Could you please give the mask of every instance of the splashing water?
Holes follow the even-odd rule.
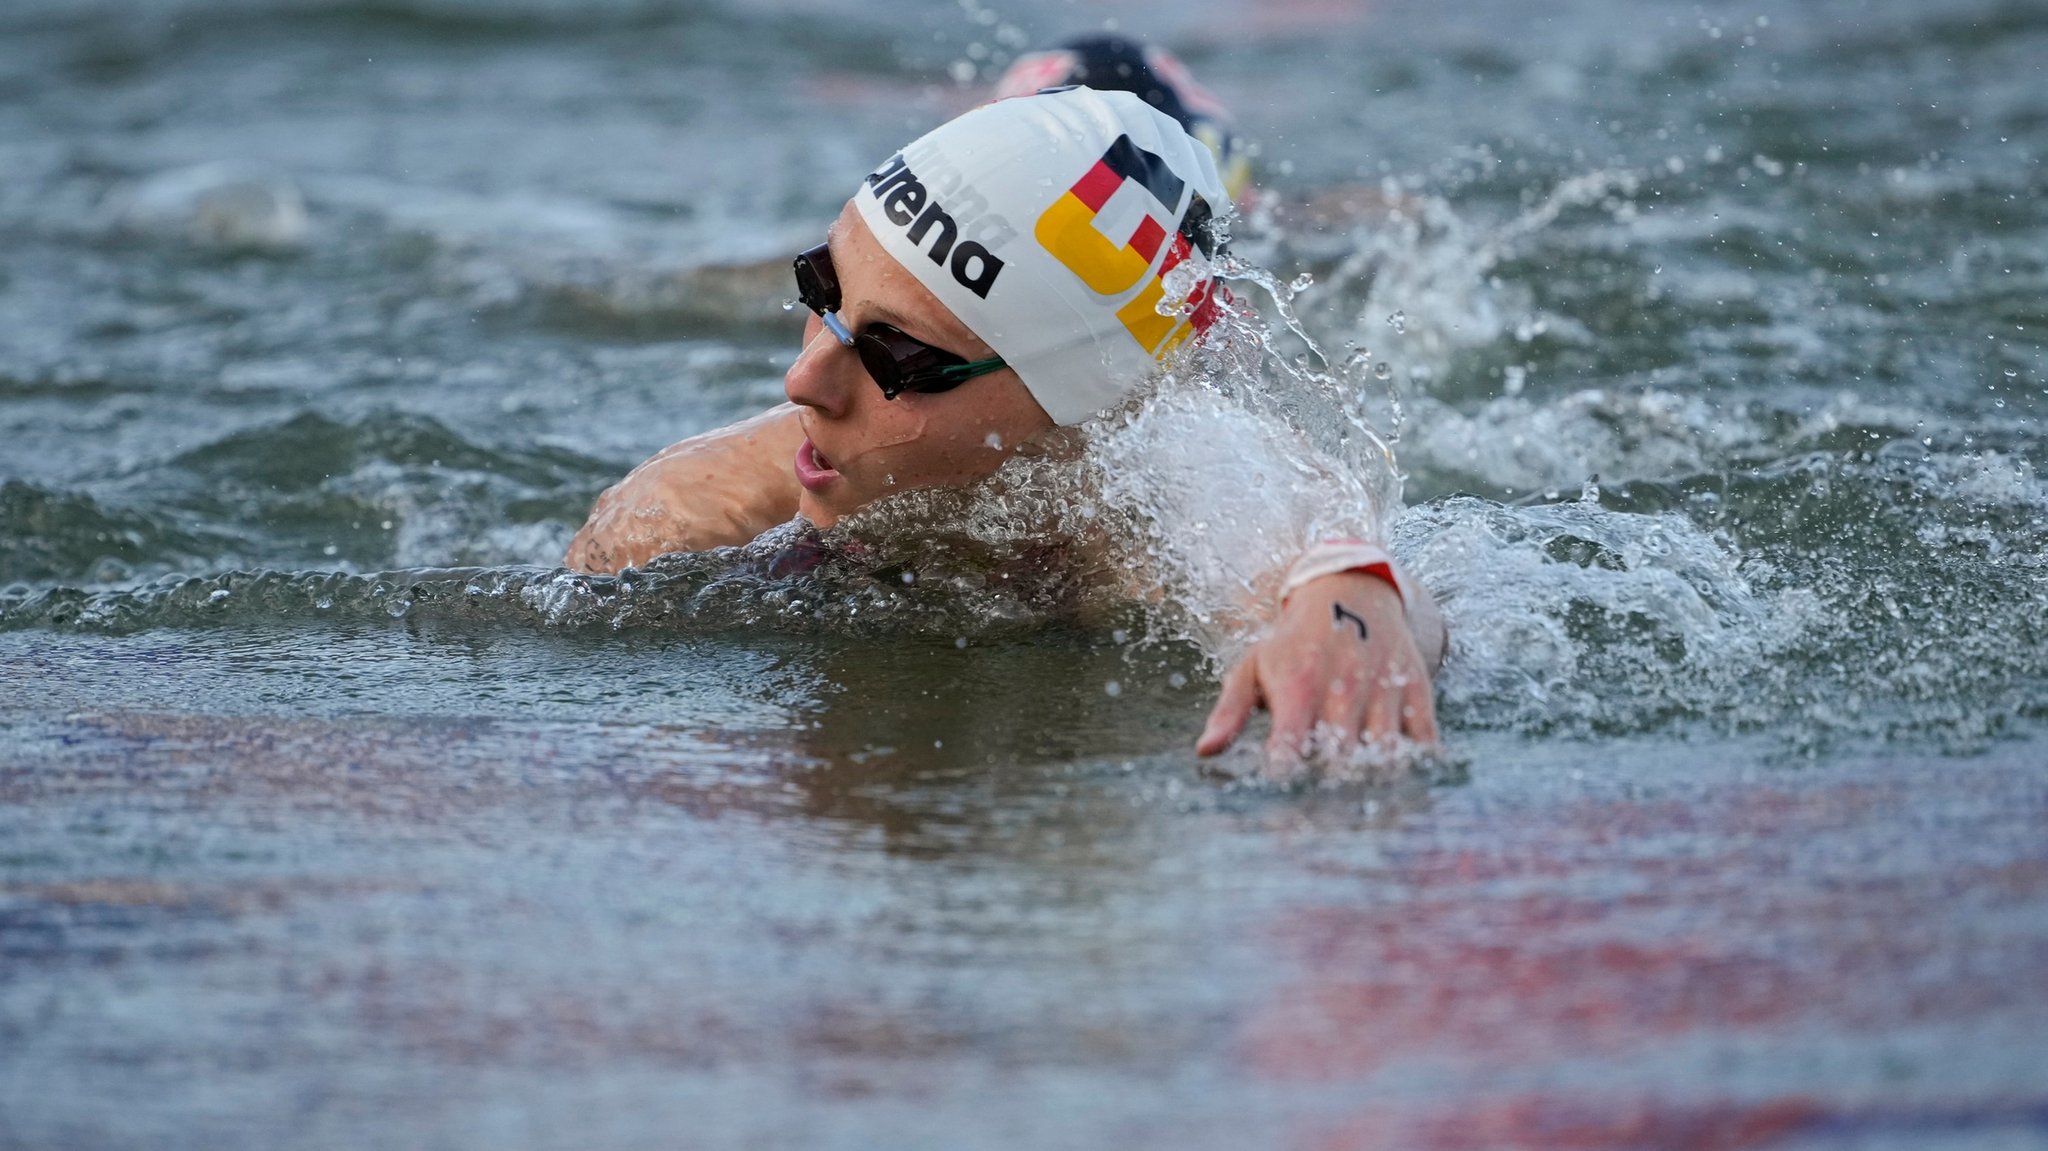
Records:
[[[1058,571],[1070,590],[1035,602],[1104,607],[1113,602],[1150,604],[1146,643],[1190,641],[1217,664],[1231,659],[1263,621],[1281,573],[1309,541],[1331,537],[1384,539],[1401,494],[1391,441],[1373,423],[1374,391],[1362,384],[1364,358],[1354,355],[1334,367],[1289,305],[1311,282],[1303,276],[1284,286],[1267,270],[1229,256],[1207,267],[1196,257],[1171,274],[1162,314],[1191,311],[1188,297],[1205,272],[1251,288],[1305,353],[1291,356],[1250,295],[1222,309],[1206,336],[1178,355],[1142,393],[1039,452],[1012,461],[990,481],[970,492],[912,492],[862,512],[828,537],[848,539],[862,554],[891,555],[893,563],[943,562],[939,554],[995,550],[1020,572],[1042,572],[1049,549],[1064,557]],[[1097,591],[1076,596],[1072,588],[1092,584]]]
[[[1834,732],[1997,729],[1921,685],[1947,674],[1998,685],[2001,713],[2022,713],[2030,659],[2011,644],[1977,651],[1974,665],[1939,648],[1910,659],[1870,651],[1883,640],[1865,604],[1926,602],[1924,595],[1883,592],[1809,543],[1767,531],[1807,472],[1778,457],[1847,452],[1833,490],[1888,483],[1946,509],[1904,527],[1911,500],[1881,507],[1875,523],[1973,585],[1981,552],[1985,585],[2024,590],[1992,565],[2028,563],[2024,509],[2040,506],[2023,412],[1974,443],[1934,444],[1924,432],[1946,418],[1925,404],[1830,393],[1791,413],[1756,399],[1728,404],[1655,374],[1560,393],[1560,363],[1596,354],[1603,340],[1580,314],[1540,302],[1548,283],[1516,259],[1560,244],[1560,228],[1642,230],[1633,199],[1663,177],[1647,169],[1604,169],[1561,178],[1491,225],[1415,183],[1388,189],[1385,214],[1332,235],[1293,234],[1255,212],[1233,254],[1168,273],[1165,311],[1184,311],[1202,273],[1215,273],[1237,295],[1209,338],[1172,362],[1142,400],[1105,414],[1072,439],[1033,446],[973,492],[904,492],[824,534],[791,529],[728,552],[666,560],[617,582],[507,566],[450,572],[429,565],[550,560],[611,464],[550,449],[500,451],[422,415],[306,416],[233,434],[84,493],[13,479],[0,492],[11,586],[0,597],[0,627],[127,631],[282,618],[422,619],[441,615],[520,626],[716,630],[735,625],[831,634],[992,638],[1062,620],[1123,622],[1134,648],[1190,642],[1214,668],[1253,635],[1271,575],[1318,535],[1384,537],[1442,598],[1454,642],[1442,694],[1453,723],[1528,731],[1639,731],[1700,720],[1741,729],[1778,727],[1799,747]],[[777,384],[758,356],[705,352],[702,367],[772,398]],[[1891,715],[1870,719],[1819,698],[1862,666],[1878,677],[1846,694],[1887,700]],[[2017,368],[1997,366],[1998,411],[2024,401]],[[1803,356],[1824,350],[1797,329],[1770,333]],[[194,578],[173,573],[232,563],[256,569]],[[1402,510],[1417,475],[1427,504]],[[1727,467],[1760,468],[1754,479],[1719,476]],[[2013,614],[1984,590],[1985,615]],[[1768,675],[1736,675],[1746,661],[1762,661]],[[342,573],[268,570],[327,564]]]
[[[1841,0],[1682,12],[1658,5],[1117,4],[1122,30],[1177,47],[1256,135],[1258,191],[1217,345],[1176,359],[1148,401],[1032,445],[976,492],[908,492],[845,521],[599,579],[552,567],[598,492],[660,447],[779,403],[800,320],[787,271],[878,157],[973,101],[1008,60],[1078,29],[1067,5],[824,5],[542,0],[19,0],[0,7],[0,234],[0,728],[0,1143],[42,1146],[488,1145],[712,1146],[1450,1147],[1564,1140],[1579,1146],[2036,1146],[2048,1130],[2048,858],[2042,724],[2048,716],[2048,200],[2041,193],[2048,16],[2025,0]],[[1188,753],[1260,568],[1324,526],[1379,531],[1449,616],[1438,716],[1470,776],[1274,795],[1208,777]]]
[[[1459,499],[1403,514],[1396,454],[1403,404],[1388,363],[1356,344],[1334,364],[1296,302],[1317,285],[1307,273],[1286,281],[1244,258],[1225,256],[1212,267],[1184,264],[1161,309],[1184,311],[1203,271],[1239,290],[1206,337],[1173,360],[1143,395],[1071,433],[1028,446],[986,483],[965,491],[906,491],[820,533],[792,524],[745,547],[664,560],[614,579],[519,569],[296,575],[262,572],[161,580],[100,592],[54,589],[0,597],[0,628],[51,627],[114,632],[267,618],[447,618],[564,628],[717,630],[742,626],[843,634],[991,638],[1065,619],[1123,622],[1134,649],[1190,643],[1214,669],[1230,661],[1256,631],[1278,574],[1309,540],[1328,537],[1386,538],[1444,602],[1455,646],[1442,686],[1446,714],[1465,724],[1531,730],[1634,730],[1731,704],[1734,668],[1788,644],[1811,613],[1807,600],[1772,601],[1750,589],[1727,551],[1681,515],[1638,516],[1601,508],[1599,488],[1569,508],[1519,508]],[[1492,429],[1445,409],[1423,427],[1425,452],[1453,440],[1500,453],[1558,449],[1570,436],[1529,425],[1572,409],[1494,410]],[[1449,258],[1418,246],[1418,263],[1484,268],[1510,236],[1531,234],[1579,192],[1558,194],[1511,226]],[[1436,308],[1470,296],[1437,291],[1393,312],[1388,325],[1408,350],[1450,327]],[[1573,472],[1586,450],[1562,459],[1482,465],[1535,485]],[[432,521],[395,507],[401,538]],[[1441,206],[1432,215],[1441,235],[1467,234]],[[1674,468],[1695,460],[1683,435],[1672,435]],[[1427,281],[1391,265],[1382,284]]]

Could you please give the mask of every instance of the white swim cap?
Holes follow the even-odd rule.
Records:
[[[1230,204],[1210,150],[1173,120],[1130,93],[1070,88],[999,101],[957,117],[907,146],[867,178],[853,199],[861,216],[886,251],[1013,367],[1039,404],[1059,424],[1078,424],[1127,395],[1171,348],[1212,322],[1217,304],[1206,262],[1217,241],[1211,214]],[[1205,257],[1174,279],[1196,278],[1172,294],[1186,301],[1176,314],[1159,314],[1168,293],[1163,279],[1193,252]]]

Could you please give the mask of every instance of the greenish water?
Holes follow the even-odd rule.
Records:
[[[1394,548],[1442,598],[1454,643],[1438,697],[1456,766],[1388,787],[1275,792],[1204,773],[1187,751],[1214,689],[1201,630],[1180,617],[975,582],[1001,522],[773,576],[779,547],[666,561],[621,583],[552,568],[595,493],[658,446],[775,403],[796,335],[780,284],[727,270],[808,244],[874,159],[974,99],[952,76],[1103,18],[1056,8],[311,0],[26,1],[0,15],[0,803],[0,1146],[1765,1148],[2048,1146],[2048,655],[2043,333],[2048,333],[2048,11],[2029,3],[1650,5],[1119,6],[1120,27],[1173,44],[1259,141],[1261,183],[1294,201],[1395,203],[1360,226],[1295,215],[1240,226],[1240,252],[1280,275],[1313,274],[1293,305],[1332,358],[1364,345],[1358,378],[1407,475]],[[1201,606],[1208,566],[1261,525],[1283,467],[1250,423],[1175,395],[1144,422],[1103,432],[1104,511],[1155,545],[1157,577]],[[1246,392],[1286,411],[1284,370]]]

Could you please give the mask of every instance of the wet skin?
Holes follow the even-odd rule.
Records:
[[[988,476],[1029,440],[1055,426],[1012,369],[1001,369],[939,394],[909,392],[886,400],[851,349],[840,344],[813,314],[805,326],[802,351],[785,375],[788,403],[739,424],[682,441],[659,453],[602,495],[568,550],[565,565],[584,570],[610,572],[672,552],[742,544],[799,514],[822,527],[887,494],[920,487],[963,486]],[[840,317],[853,332],[871,323],[889,323],[915,338],[973,361],[996,354],[887,254],[849,204],[827,234],[844,301]]]
[[[911,488],[965,486],[988,476],[1021,447],[1057,426],[1008,367],[938,394],[907,393],[886,400],[852,349],[842,346],[814,315],[806,324],[803,349],[784,377],[788,405],[663,450],[602,495],[564,560],[569,567],[608,573],[667,552],[741,544],[796,515],[825,527],[876,499]],[[1230,673],[1196,750],[1215,755],[1233,744],[1259,706],[1274,716],[1265,754],[1270,770],[1289,772],[1310,754],[1345,754],[1362,742],[1403,738],[1431,746],[1437,739],[1430,680],[1445,651],[1442,621],[1426,590],[1409,580],[1408,601],[1378,577],[1348,572],[1314,580],[1281,604],[1253,608],[1268,626]],[[883,249],[849,203],[828,233],[844,301],[840,317],[855,333],[872,323],[891,323],[910,336],[974,361],[996,354]]]
[[[796,471],[803,488],[796,511],[822,527],[874,500],[906,488],[963,486],[992,474],[1019,446],[1056,426],[1012,369],[1004,368],[942,393],[905,392],[893,400],[885,398],[852,349],[845,347],[813,315],[806,326],[804,348],[785,376],[785,394],[798,408],[798,420],[825,469],[811,469],[800,457]],[[855,333],[874,323],[891,323],[912,337],[972,361],[997,355],[885,251],[849,202],[828,234],[844,301],[839,318]]]

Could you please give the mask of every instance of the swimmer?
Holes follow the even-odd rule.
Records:
[[[1102,91],[1127,91],[1178,122],[1184,130],[1210,149],[1228,196],[1242,208],[1251,192],[1250,148],[1235,130],[1231,116],[1222,102],[1197,83],[1185,65],[1167,50],[1116,35],[1094,34],[1069,39],[1052,49],[1018,57],[996,82],[991,99],[1000,100],[1033,94],[1043,89],[1071,85],[1087,86]]]
[[[903,489],[967,486],[991,475],[1010,457],[1123,401],[1156,371],[1159,360],[1207,328],[1221,302],[1214,282],[1198,276],[1179,315],[1159,314],[1163,275],[1186,260],[1217,255],[1210,219],[1231,197],[1212,148],[1172,116],[1133,93],[1067,86],[1001,100],[966,113],[909,144],[862,180],[821,243],[794,258],[798,297],[809,310],[800,353],[785,375],[786,405],[664,449],[602,495],[564,558],[569,568],[610,573],[665,553],[744,544],[798,516],[821,528]],[[1363,741],[1437,742],[1430,677],[1442,660],[1446,636],[1435,602],[1376,542],[1307,539],[1258,615],[1267,629],[1229,672],[1195,749],[1208,756],[1230,747],[1260,705],[1272,714],[1268,761],[1296,761],[1316,750],[1343,754]],[[1123,243],[1104,237],[1097,215],[1114,215]]]
[[[1275,236],[1305,239],[1322,234],[1344,235],[1359,226],[1382,227],[1398,216],[1419,221],[1424,210],[1422,203],[1380,187],[1346,183],[1324,187],[1305,198],[1289,199],[1259,188],[1252,183],[1252,145],[1235,128],[1231,114],[1221,101],[1196,82],[1188,68],[1168,50],[1113,34],[1091,34],[1069,39],[1051,49],[1021,56],[1008,67],[992,89],[993,100],[1029,94],[1046,87],[1079,84],[1102,90],[1130,91],[1174,119],[1211,149],[1226,188],[1242,219],[1263,222],[1262,230]],[[1374,257],[1366,267],[1351,272],[1365,288],[1376,275],[1378,260]],[[1290,251],[1296,261],[1305,253]]]

